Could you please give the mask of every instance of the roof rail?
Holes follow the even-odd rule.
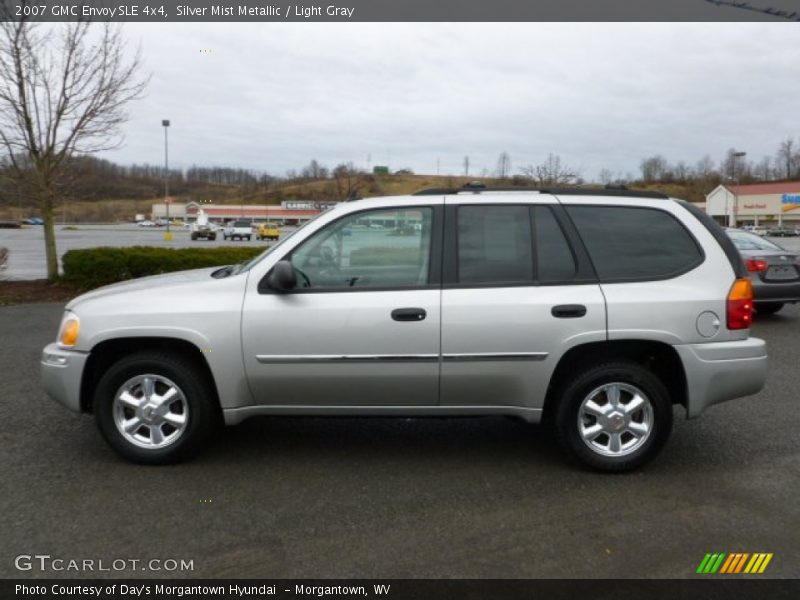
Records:
[[[459,188],[430,188],[421,190],[412,194],[416,196],[439,195],[453,195],[461,193],[471,193],[478,194],[484,192],[537,192],[541,194],[564,195],[586,195],[664,199],[669,199],[668,195],[661,192],[632,190],[623,185],[608,185],[602,188],[574,187],[546,187],[524,186],[487,186],[480,182],[471,182]]]

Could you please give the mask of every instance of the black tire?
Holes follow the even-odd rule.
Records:
[[[191,234],[191,239],[192,241],[196,241],[198,238],[197,234],[193,234],[195,233]]]
[[[594,469],[610,472],[621,472],[633,470],[652,460],[664,446],[671,432],[673,417],[672,402],[668,391],[660,379],[650,371],[633,362],[618,361],[598,365],[579,372],[566,383],[557,397],[552,418],[557,439],[566,452],[574,459]],[[650,417],[651,421],[649,434],[638,447],[632,446],[630,453],[614,456],[606,455],[583,440],[579,430],[579,413],[581,406],[591,393],[606,384],[619,383],[639,389],[649,401],[651,409]],[[607,440],[610,446],[612,436],[602,433],[595,439],[600,441]],[[624,432],[620,435],[629,442],[634,438],[630,432]],[[638,418],[641,413],[634,413],[634,421]]]
[[[192,362],[178,355],[160,351],[142,351],[120,359],[105,372],[96,386],[93,398],[93,406],[96,423],[103,437],[114,450],[130,461],[143,464],[169,464],[190,458],[200,450],[220,421],[220,411],[207,374]],[[114,414],[114,399],[121,386],[133,378],[145,374],[152,374],[170,379],[182,391],[187,407],[187,422],[182,434],[173,442],[165,447],[152,449],[143,448],[126,439],[117,427]]]
[[[247,235],[249,236],[246,236],[246,239],[248,242],[251,241],[251,236]]]
[[[779,311],[784,307],[784,303],[778,302],[757,302],[754,306],[757,314],[764,315],[768,315],[773,314]]]

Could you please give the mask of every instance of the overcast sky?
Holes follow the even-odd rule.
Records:
[[[388,164],[392,170],[408,167],[419,173],[435,173],[438,159],[442,173],[460,173],[464,155],[470,156],[471,174],[494,170],[500,152],[510,153],[514,172],[555,152],[590,180],[604,167],[621,174],[637,174],[641,157],[659,153],[671,160],[695,161],[707,153],[717,162],[730,146],[746,151],[754,161],[774,153],[781,138],[800,135],[800,50],[795,23],[780,22],[755,24],[539,24],[396,24],[386,23],[310,24],[127,24],[124,31],[132,47],[140,43],[146,68],[153,75],[145,98],[132,104],[123,147],[104,156],[122,163],[163,163],[162,118],[170,118],[170,166],[219,165],[250,168],[277,174],[302,167],[314,158],[329,166],[350,161],[359,166]]]

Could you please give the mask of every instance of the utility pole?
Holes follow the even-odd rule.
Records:
[[[464,167],[464,172],[465,176],[469,176],[469,171],[470,161],[468,156],[465,156],[464,159],[463,163]]]
[[[165,154],[165,177],[164,181],[165,185],[165,197],[167,228],[163,238],[167,241],[172,240],[172,234],[170,228],[170,209],[169,186],[168,155],[168,128],[170,125],[170,120],[162,120],[162,125],[164,128]]]

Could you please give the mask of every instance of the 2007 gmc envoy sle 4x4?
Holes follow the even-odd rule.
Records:
[[[150,277],[101,288],[68,303],[56,341],[45,348],[42,358],[43,385],[51,396],[75,411],[93,412],[100,431],[111,446],[128,459],[144,463],[170,463],[196,452],[217,423],[235,424],[253,415],[480,416],[509,414],[532,422],[549,421],[567,453],[591,467],[615,472],[635,468],[655,456],[670,435],[674,404],[682,404],[688,417],[696,417],[710,405],[758,392],[766,382],[767,360],[764,340],[748,337],[752,314],[752,286],[737,251],[720,227],[693,205],[655,193],[612,189],[492,189],[476,184],[464,188],[426,190],[410,196],[378,198],[342,203],[319,216],[247,264]]]

